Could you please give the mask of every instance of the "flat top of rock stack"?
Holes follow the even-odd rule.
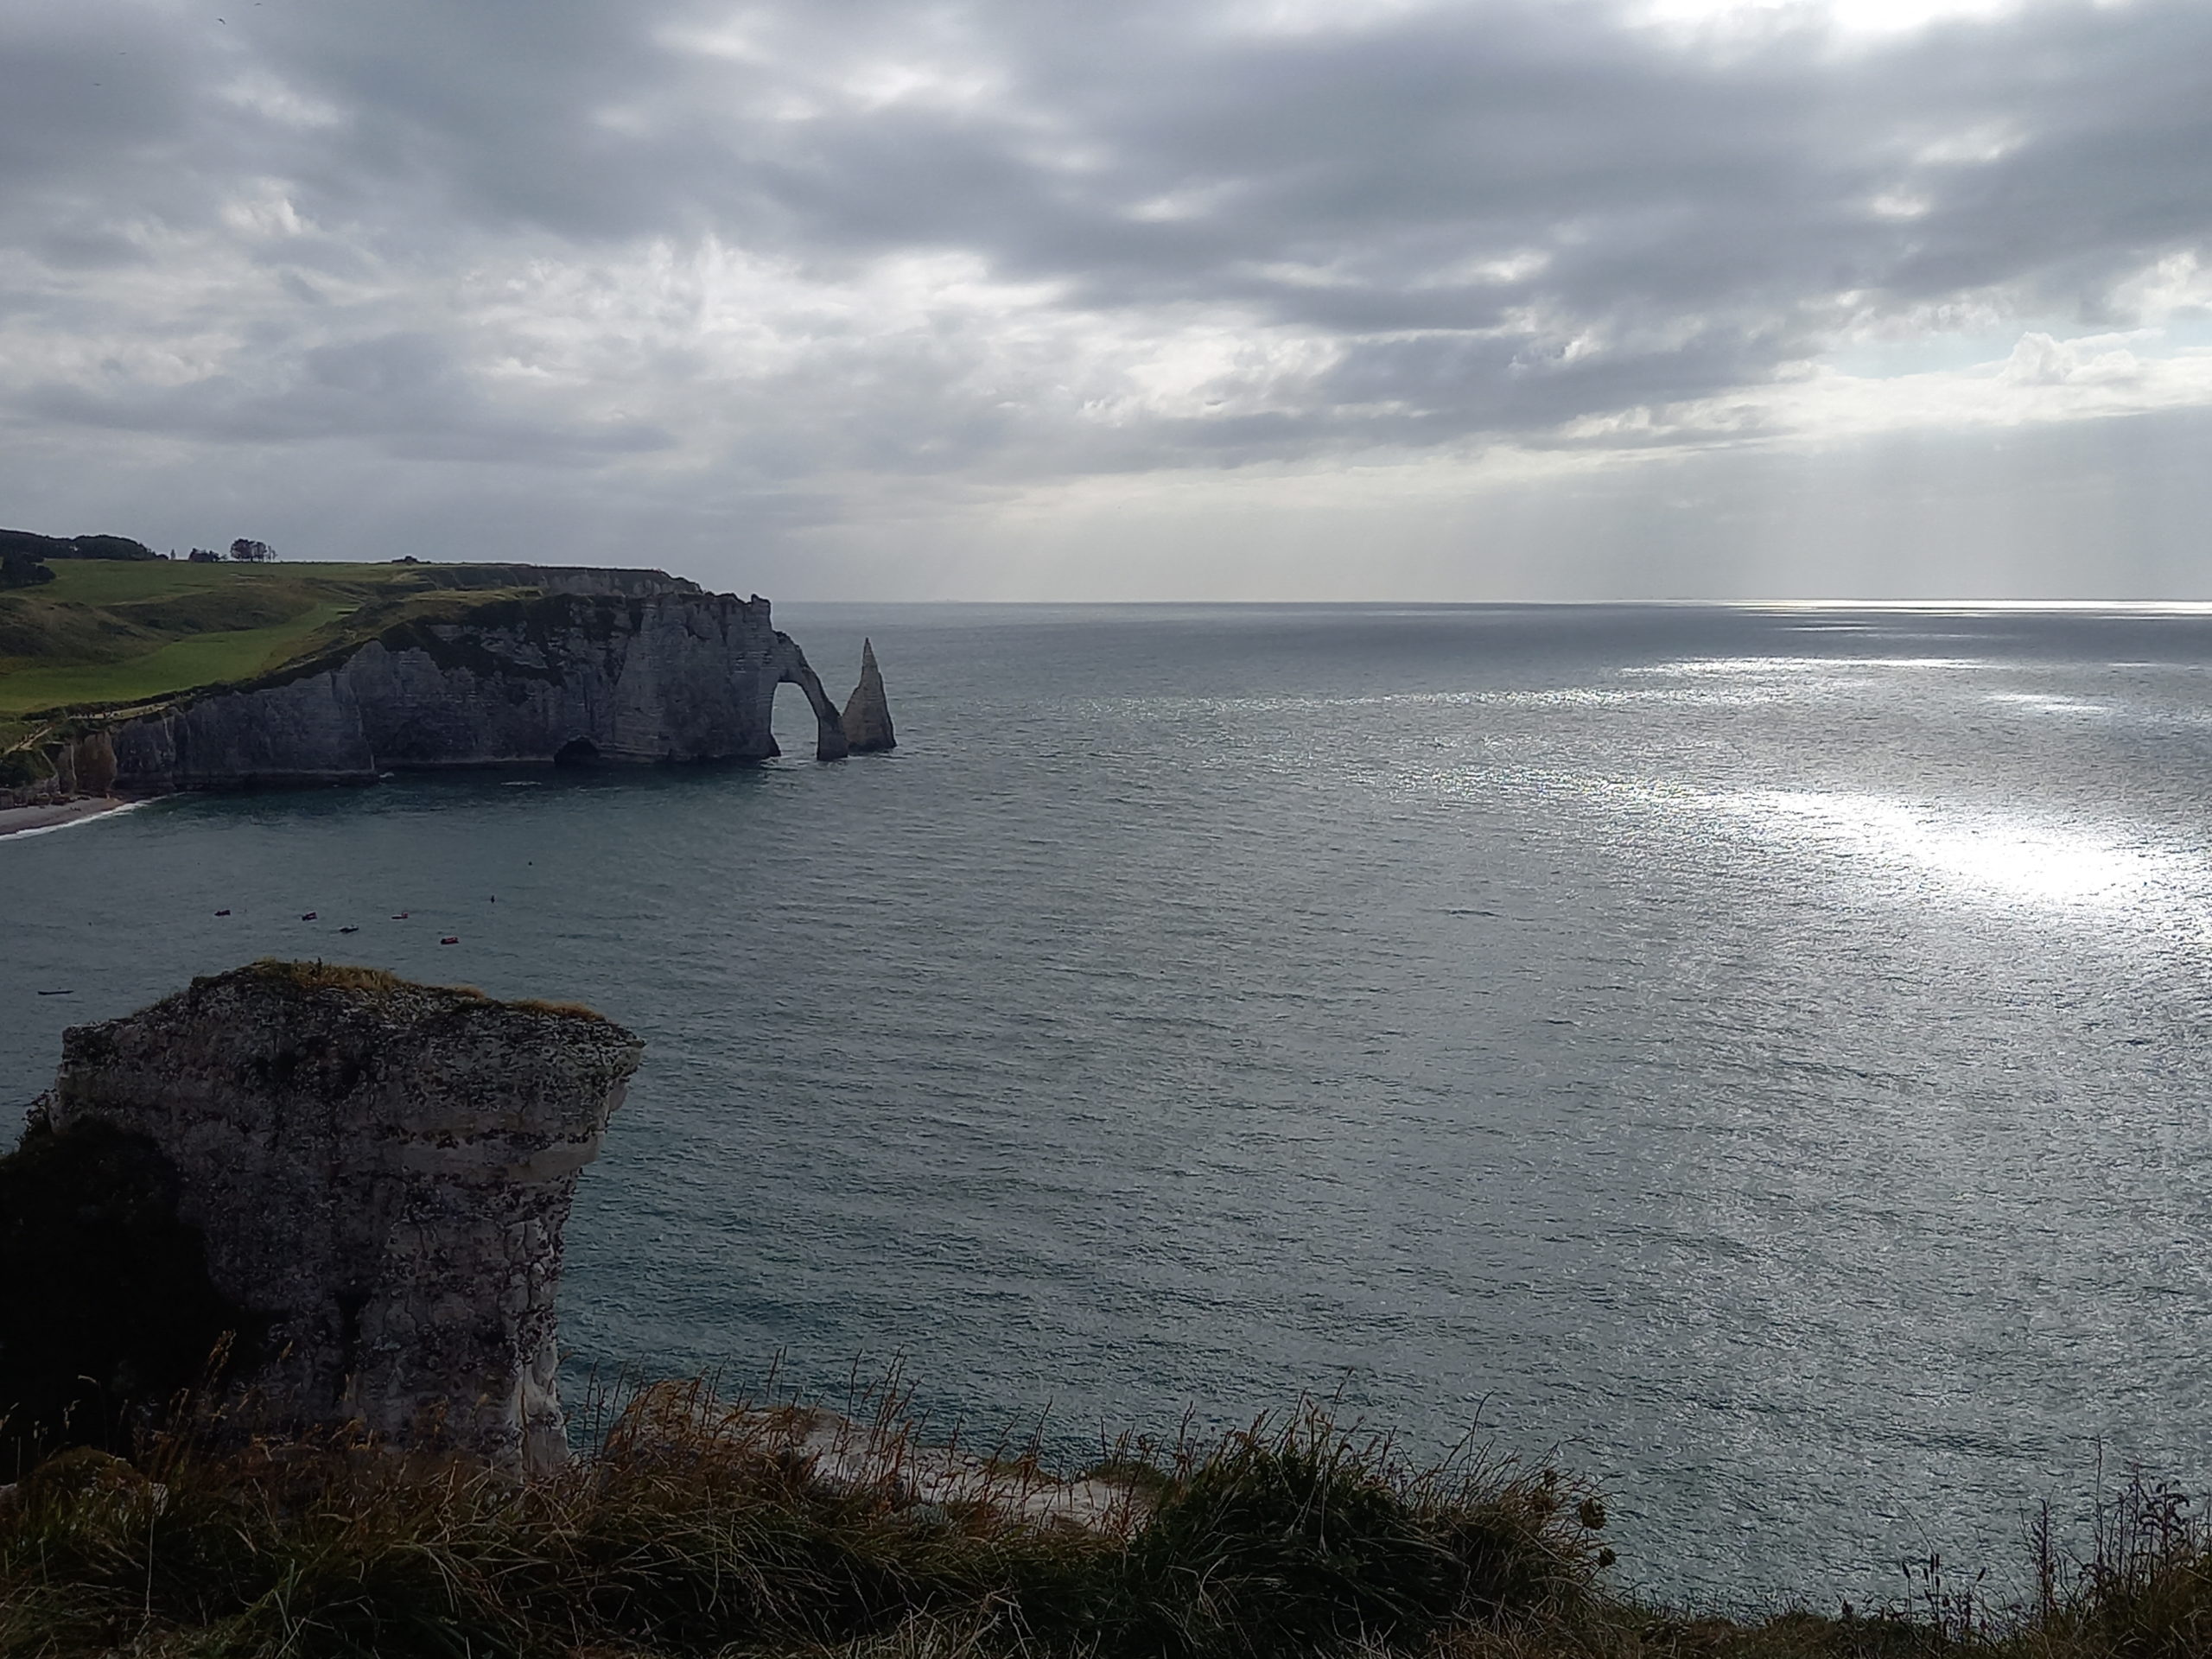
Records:
[[[67,1118],[79,1096],[100,1094],[105,1116],[156,1116],[173,1122],[221,1102],[225,1116],[253,1118],[287,1100],[314,1104],[313,1115],[432,1132],[448,1147],[525,1125],[537,1134],[595,1135],[604,1122],[565,1123],[569,1110],[547,1111],[556,1099],[598,1100],[633,1071],[643,1046],[635,1035],[581,1005],[494,999],[471,987],[420,985],[376,968],[268,959],[192,982],[187,989],[121,1019],[69,1029],[57,1084],[57,1118]],[[428,1090],[438,1096],[431,1121],[412,1122]]]

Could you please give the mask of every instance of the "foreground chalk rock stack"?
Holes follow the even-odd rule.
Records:
[[[204,1237],[208,1277],[218,1292],[264,1322],[240,1385],[268,1426],[290,1430],[356,1421],[397,1445],[436,1443],[528,1474],[557,1465],[567,1455],[557,1392],[555,1297],[572,1195],[643,1052],[640,1039],[585,1009],[493,1001],[471,990],[416,985],[372,969],[266,962],[207,979],[134,1015],[67,1032],[62,1065],[31,1135],[98,1125],[148,1142],[173,1166],[176,1215]]]
[[[842,734],[851,753],[892,750],[896,745],[885,688],[870,641],[864,639],[860,682],[842,711]]]

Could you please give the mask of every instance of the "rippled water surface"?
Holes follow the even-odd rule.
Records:
[[[0,1088],[27,1099],[51,1072],[62,1025],[125,1012],[201,973],[270,953],[359,960],[506,994],[585,998],[648,1037],[649,1056],[571,1225],[563,1330],[577,1363],[766,1370],[839,1394],[855,1357],[905,1362],[939,1420],[1034,1421],[1071,1455],[1110,1426],[1224,1425],[1313,1389],[1438,1448],[1476,1421],[1608,1486],[1630,1577],[1675,1594],[1825,1599],[1891,1590],[1907,1553],[2008,1560],[2031,1500],[2084,1494],[2099,1451],[2202,1481],[2212,1423],[2212,1155],[2204,1011],[2212,934],[2212,620],[2199,616],[1662,609],[786,609],[781,617],[838,690],[872,633],[900,723],[895,755],[687,772],[399,781],[372,789],[179,800],[0,847]],[[811,753],[793,690],[785,747]]]

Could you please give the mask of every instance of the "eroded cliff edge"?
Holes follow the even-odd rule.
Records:
[[[555,1300],[570,1199],[643,1053],[639,1039],[585,1009],[494,1001],[471,990],[412,984],[378,970],[267,962],[206,979],[135,1015],[67,1031],[57,1079],[0,1178],[12,1214],[0,1219],[0,1254],[22,1288],[0,1315],[0,1416],[27,1410],[65,1438],[111,1438],[202,1376],[212,1348],[229,1332],[228,1373],[219,1390],[252,1429],[291,1433],[353,1423],[386,1443],[438,1445],[527,1472],[552,1466],[566,1455],[557,1389]]]
[[[181,696],[156,710],[127,713],[99,723],[113,762],[111,787],[134,796],[195,788],[369,780],[389,770],[569,761],[668,762],[768,758],[779,753],[771,722],[777,685],[798,684],[817,716],[817,759],[839,759],[848,753],[842,717],[795,641],[773,627],[767,600],[673,591],[635,594],[553,594],[480,603],[452,620],[404,620],[367,642],[244,686]]]

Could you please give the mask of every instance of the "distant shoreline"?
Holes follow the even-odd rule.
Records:
[[[133,809],[145,803],[110,797],[102,797],[47,804],[0,809],[0,840],[52,831]]]

